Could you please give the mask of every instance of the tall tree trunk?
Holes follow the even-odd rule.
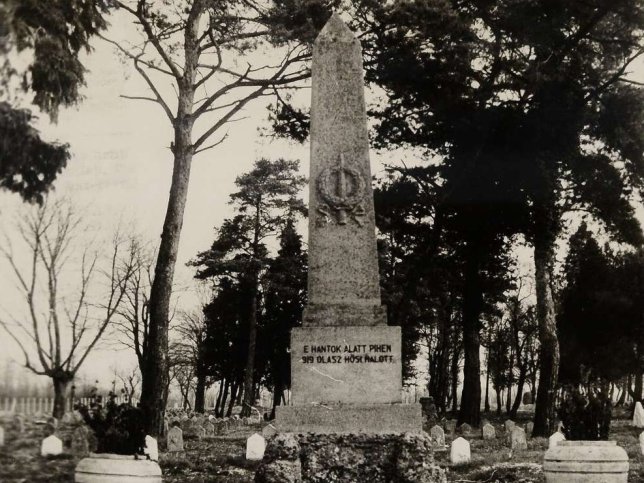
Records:
[[[496,413],[497,415],[501,415],[501,406],[502,408],[501,395],[500,389],[497,385],[497,387],[495,387],[496,397]]]
[[[223,418],[225,413],[226,403],[231,384],[229,380],[226,380],[220,406],[219,412],[217,416],[221,418]]]
[[[218,417],[220,405],[221,405],[221,399],[223,394],[224,384],[225,379],[223,377],[222,379],[219,383],[219,387],[217,395],[215,402],[215,406],[214,411],[216,417]]]
[[[206,381],[206,376],[201,374],[197,375],[197,379],[195,391],[195,411],[202,414],[205,410],[205,403]]]
[[[232,414],[233,407],[234,407],[237,396],[239,385],[237,382],[233,382],[233,384],[231,390],[231,396],[227,411],[226,412],[226,417],[230,417]]]
[[[484,409],[485,413],[489,413],[490,411],[489,393],[490,381],[490,375],[489,370],[490,372],[489,352],[486,358],[487,359],[486,366],[486,381],[485,398]]]
[[[518,410],[520,406],[523,395],[523,389],[525,384],[526,378],[526,374],[527,370],[525,366],[521,366],[517,383],[517,392],[512,406],[509,414],[511,418],[515,419],[517,415]]]
[[[53,416],[58,419],[62,418],[66,411],[66,404],[68,388],[69,388],[70,379],[66,377],[60,377],[54,376],[52,378],[54,389],[54,397]]]
[[[173,121],[174,141],[171,146],[174,157],[173,170],[169,196],[149,299],[149,327],[147,343],[148,353],[145,358],[145,370],[142,375],[141,406],[144,413],[144,423],[147,434],[157,437],[163,434],[163,426],[169,375],[168,352],[168,332],[170,316],[170,305],[173,281],[188,190],[193,153],[192,136],[194,121],[192,114],[194,103],[196,73],[199,57],[199,25],[203,9],[195,9],[196,15],[189,14],[184,35],[184,65],[182,77],[177,81],[178,99],[176,115]]]
[[[642,401],[643,391],[643,378],[644,374],[643,373],[642,368],[637,368],[634,377],[634,388],[632,393],[632,397],[634,402]]]
[[[463,385],[460,408],[457,425],[466,423],[477,428],[480,424],[481,387],[480,376],[480,315],[482,304],[482,287],[480,282],[479,265],[479,252],[475,241],[470,240],[466,249],[465,272],[463,303],[463,330],[464,368]]]
[[[450,388],[451,392],[450,396],[451,406],[451,410],[455,415],[458,410],[458,400],[457,393],[459,377],[459,367],[458,362],[460,354],[460,349],[457,345],[453,347],[451,365],[451,383]]]
[[[270,418],[271,420],[275,418],[275,408],[279,405],[281,400],[283,396],[283,386],[280,382],[276,382],[275,385],[273,396],[273,402],[272,409],[270,414]]]
[[[540,351],[539,366],[540,372],[537,392],[534,422],[533,437],[541,436],[547,437],[554,431],[555,419],[555,395],[557,384],[560,357],[555,316],[555,310],[552,290],[551,269],[554,258],[554,242],[546,233],[545,237],[537,236],[534,241],[534,253],[537,311],[536,309],[539,328]]]

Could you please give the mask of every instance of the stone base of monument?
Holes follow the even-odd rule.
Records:
[[[431,440],[426,434],[416,433],[394,434],[307,434],[281,433],[269,440],[263,461],[255,476],[255,483],[284,483],[288,482],[321,483],[336,481],[346,483],[356,482],[383,483],[387,482],[410,483],[443,483],[447,482],[445,471],[434,462]]]
[[[626,483],[628,479],[629,467],[629,460],[626,451],[613,441],[560,441],[558,444],[548,449],[544,457],[543,469],[546,483]]]
[[[276,406],[276,412],[275,425],[280,432],[329,434],[334,433],[342,434],[359,433],[381,434],[390,433],[418,433],[422,431],[422,414],[420,404],[375,404],[373,405],[327,405],[305,406]]]

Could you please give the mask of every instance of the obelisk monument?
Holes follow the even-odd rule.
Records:
[[[291,406],[277,406],[276,423],[280,431],[331,433],[394,433],[422,430],[420,405],[402,405],[401,327],[388,326],[385,307],[381,305],[367,122],[364,94],[362,55],[360,43],[337,14],[333,14],[318,36],[313,47],[312,78],[308,301],[301,328],[293,329],[291,335],[292,388]]]

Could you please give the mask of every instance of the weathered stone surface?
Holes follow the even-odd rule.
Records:
[[[443,428],[438,425],[434,425],[430,430],[430,436],[435,446],[445,446],[445,434]]]
[[[513,427],[511,434],[511,440],[510,444],[512,451],[520,451],[527,450],[527,446],[526,433],[522,428],[518,427]]]
[[[3,447],[5,442],[5,432],[3,427],[1,425],[0,428],[0,447]]]
[[[381,306],[370,163],[361,48],[358,40],[337,15],[332,16],[314,42],[312,61],[311,150],[311,183],[309,209],[309,249],[308,304],[302,325],[337,325],[339,320],[343,325],[362,325],[387,324]],[[316,315],[322,310],[323,316]]]
[[[626,483],[628,479],[629,462],[627,453],[613,441],[561,441],[555,446],[548,449],[544,458],[543,468],[546,483]]]
[[[107,454],[91,454],[90,457],[82,459],[76,467],[74,481],[80,483],[105,483],[109,482],[128,483],[162,483],[162,472],[157,462],[140,458],[136,459],[132,456],[127,455]]]
[[[255,433],[247,439],[246,446],[246,460],[260,460],[264,457],[264,453],[266,448],[266,441],[259,433]]]
[[[205,432],[205,436],[209,437],[214,436],[215,432],[215,427],[212,423],[208,421],[203,426]]]
[[[297,439],[293,433],[281,433],[276,435],[270,441],[267,445],[265,456],[269,461],[280,460],[287,460],[291,461],[299,459],[300,451],[300,446]]]
[[[454,464],[461,464],[469,462],[471,460],[470,445],[468,441],[461,437],[459,437],[453,441],[451,445],[450,456],[450,461]]]
[[[380,327],[316,327],[296,328],[291,331],[292,388],[292,403],[297,406],[308,405],[312,403],[331,404],[339,403],[350,404],[401,403],[402,382],[401,343],[401,327],[378,326]]]
[[[279,431],[284,432],[304,433],[308,432],[319,433],[388,433],[421,432],[421,412],[419,404],[407,405],[398,404],[390,405],[380,404],[378,405],[352,405],[323,407],[319,406],[277,406],[275,425]]]
[[[53,456],[60,455],[63,451],[63,445],[62,441],[56,435],[52,435],[42,440],[41,447],[41,456]]]
[[[549,443],[549,449],[554,447],[558,445],[561,441],[565,441],[566,439],[564,435],[561,432],[557,431],[550,436],[548,441]]]
[[[526,433],[529,435],[531,435],[533,431],[534,425],[534,423],[530,421],[531,422],[526,423]]]
[[[183,432],[180,427],[174,426],[168,431],[167,436],[167,451],[171,452],[184,451]]]
[[[511,433],[512,429],[516,426],[515,422],[511,420],[507,420],[504,424],[505,431],[508,433]]]
[[[302,482],[302,469],[300,459],[293,461],[279,460],[264,464],[258,469],[255,479],[255,483],[298,483]]]
[[[403,435],[396,459],[396,481],[403,483],[441,483],[446,482],[446,475],[444,471],[434,464],[432,444],[431,438],[426,435],[420,434],[407,433]]]
[[[282,454],[292,459],[294,452],[295,442],[300,448],[298,452],[301,464],[302,481],[314,483],[347,482],[445,483],[445,473],[434,463],[430,438],[426,435],[411,433],[402,435],[354,434],[309,434],[281,434],[269,442],[263,462],[257,474],[256,482],[279,481],[300,481],[293,479],[278,479],[270,480],[265,477],[271,467],[288,468],[288,475],[295,465],[278,466],[274,463],[292,463],[296,460],[280,458]],[[285,447],[292,447],[288,450],[276,450],[271,447],[276,444]]]
[[[482,427],[482,439],[485,440],[491,440],[496,438],[496,432],[495,427],[488,423]]]
[[[640,451],[643,456],[644,456],[644,432],[642,432],[639,436]],[[1,441],[1,437],[0,440],[0,446],[2,446]]]
[[[644,428],[644,409],[640,401],[637,401],[635,407],[634,412],[633,419],[632,423],[634,427],[639,428]]]

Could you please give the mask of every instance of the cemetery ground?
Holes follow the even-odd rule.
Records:
[[[259,463],[245,460],[244,456],[246,439],[255,432],[261,432],[262,424],[251,424],[247,426],[227,430],[223,435],[199,439],[185,438],[185,452],[172,454],[164,451],[165,445],[161,444],[160,465],[163,471],[164,482],[173,483],[187,482],[204,483],[233,483],[252,482],[254,473]],[[507,417],[491,414],[484,416],[496,429],[497,439],[484,441],[479,430],[473,430],[471,436],[465,438],[471,443],[472,459],[470,463],[456,466],[449,463],[449,449],[435,451],[435,459],[443,467],[448,469],[448,481],[462,483],[476,482],[497,483],[520,482],[524,483],[543,482],[541,467],[543,456],[547,448],[547,440],[542,438],[528,439],[528,450],[511,454],[502,426]],[[40,442],[45,436],[46,426],[29,419],[25,420],[25,431],[21,435],[8,418],[1,422],[5,430],[5,444],[0,449],[0,481],[4,483],[35,482],[60,483],[73,481],[74,469],[80,458],[72,454],[70,448],[73,425],[61,424],[56,433],[63,440],[65,451],[61,456],[47,458],[40,456]],[[627,451],[630,462],[629,482],[644,482],[644,459],[639,446],[638,437],[641,431],[631,426],[630,416],[625,410],[616,409],[613,416],[610,439],[614,440]],[[532,415],[528,413],[520,413],[516,423],[522,426],[530,420]],[[457,436],[446,433],[447,445]]]

